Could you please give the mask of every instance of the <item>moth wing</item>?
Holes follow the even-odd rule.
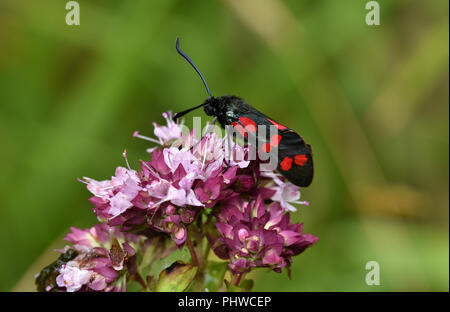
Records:
[[[274,121],[262,113],[252,107],[247,111],[239,116],[238,120],[233,124],[241,134],[249,137],[256,136],[257,148],[260,149],[266,146],[271,149],[278,148],[278,164],[277,168],[280,173],[291,182],[296,185],[302,187],[309,186],[312,181],[314,172],[313,167],[312,150],[311,146],[304,141],[303,138],[291,129]],[[258,135],[257,130],[257,125],[276,126],[278,131],[275,135],[266,129],[266,136]]]
[[[291,130],[281,131],[281,140],[278,149],[278,171],[291,182],[296,185],[302,187],[306,187],[310,185],[312,181],[314,173],[313,162],[313,154],[311,146],[305,142],[301,136]]]

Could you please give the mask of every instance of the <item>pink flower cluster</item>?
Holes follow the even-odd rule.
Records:
[[[55,283],[46,282],[45,291],[65,291],[69,292],[82,291],[101,291],[105,292],[116,291],[126,291],[127,274],[135,270],[135,256],[136,252],[141,246],[144,238],[133,234],[125,234],[116,229],[105,224],[102,224],[83,230],[72,227],[72,232],[67,235],[65,239],[73,244],[73,246],[66,246],[64,250],[59,250],[65,255],[73,255],[52,269],[56,275]],[[45,274],[44,270],[39,274]]]
[[[124,152],[126,166],[118,166],[110,179],[99,181],[89,178],[81,180],[92,194],[89,200],[93,205],[93,211],[101,224],[84,230],[73,228],[65,239],[73,244],[63,249],[60,258],[42,270],[35,280],[39,291],[124,291],[128,280],[132,278],[139,282],[144,289],[152,289],[156,277],[145,274],[141,277],[144,255],[150,254],[156,258],[166,256],[177,248],[182,248],[186,242],[194,264],[200,269],[207,259],[207,255],[199,261],[198,249],[202,250],[202,243],[205,236],[217,256],[228,261],[228,267],[235,276],[236,287],[243,274],[257,267],[267,267],[279,273],[283,267],[289,270],[293,256],[298,255],[317,241],[317,237],[303,233],[303,224],[295,224],[290,221],[290,211],[296,210],[293,204],[309,205],[300,199],[300,190],[274,171],[260,171],[260,160],[248,160],[251,147],[231,142],[215,133],[208,133],[200,140],[195,137],[194,131],[187,131],[183,124],[172,121],[172,115],[162,114],[168,122],[166,126],[155,125],[155,138],[146,137],[136,132],[132,136],[147,140],[158,145],[147,150],[150,159],[141,160],[137,169],[132,169]],[[191,230],[198,246],[191,243]],[[165,243],[171,240],[176,244],[170,247]]]
[[[173,121],[170,113],[162,115],[167,119],[167,127],[154,124],[156,139],[148,138],[135,131],[134,136],[159,144],[160,147],[149,149],[151,161],[141,161],[139,171],[119,166],[110,180],[98,181],[88,178],[83,179],[93,196],[89,200],[94,206],[94,211],[99,220],[105,221],[112,226],[119,226],[124,230],[130,230],[145,224],[155,231],[169,234],[175,243],[180,247],[184,245],[187,235],[187,226],[192,223],[201,210],[218,206],[223,202],[236,197],[255,196],[261,193],[268,195],[274,201],[278,201],[285,210],[296,210],[289,202],[308,204],[298,201],[300,194],[297,187],[289,182],[285,182],[273,172],[260,172],[258,161],[247,161],[248,148],[234,143],[229,147],[228,141],[213,133],[208,134],[199,142],[195,137],[194,132],[183,133],[183,125]]]
[[[278,203],[272,202],[267,208],[262,196],[257,196],[256,200],[246,201],[239,197],[233,198],[223,203],[220,211],[217,215],[218,222],[216,226],[220,234],[219,238],[214,240],[210,239],[213,249],[220,258],[229,260],[229,268],[234,274],[247,272],[256,267],[268,267],[279,273],[282,267],[290,266],[293,256],[297,255],[316,242],[318,238],[310,234],[302,234],[303,224],[292,224],[288,213],[284,211]]]

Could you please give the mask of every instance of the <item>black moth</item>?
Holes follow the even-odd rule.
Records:
[[[256,135],[257,148],[261,149],[264,152],[268,153],[273,149],[278,148],[278,171],[291,182],[296,185],[302,187],[306,187],[311,183],[313,176],[313,168],[312,151],[311,146],[304,141],[302,137],[292,130],[276,122],[267,116],[257,110],[237,96],[228,95],[217,97],[213,97],[210,92],[205,80],[199,70],[187,55],[179,49],[179,40],[177,37],[176,44],[176,48],[179,54],[187,60],[200,76],[207,90],[209,97],[203,104],[187,110],[175,114],[174,118],[175,120],[193,110],[203,107],[206,114],[210,116],[214,116],[213,123],[217,120],[224,129],[228,125],[233,126],[242,136],[247,137],[252,135]],[[278,132],[271,136],[268,133],[263,139],[258,136],[257,131],[259,125],[272,126],[276,126]]]

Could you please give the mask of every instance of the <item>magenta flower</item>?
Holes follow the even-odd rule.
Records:
[[[101,212],[98,213],[98,217],[106,219],[111,219],[125,212],[125,211],[133,206],[132,202],[141,189],[140,184],[140,180],[136,172],[137,171],[127,169],[122,167],[117,167],[115,174],[110,180],[98,181],[88,178],[84,178],[86,184],[89,191],[94,195],[95,199],[91,199],[94,201],[94,206],[97,202],[101,208],[102,206]]]
[[[75,255],[71,260],[61,264],[61,266],[55,269],[57,275],[54,283],[48,283],[45,288],[47,291],[54,290],[71,292],[78,291],[124,291],[126,288],[127,272],[134,270],[130,269],[134,264],[136,251],[141,247],[145,237],[132,234],[126,234],[122,233],[115,228],[110,227],[105,224],[100,224],[88,229],[82,230],[72,227],[72,232],[68,234],[65,239],[73,244],[60,251],[64,254],[70,252]]]
[[[166,126],[154,124],[156,138],[149,138],[136,132],[132,135],[158,145],[147,150],[149,159],[140,160],[138,168],[132,169],[124,152],[126,167],[118,166],[110,179],[100,181],[89,178],[82,180],[93,195],[88,199],[92,203],[94,213],[101,224],[85,230],[71,228],[65,239],[73,244],[62,250],[59,259],[44,269],[36,278],[39,291],[124,291],[128,280],[132,278],[141,284],[144,289],[157,287],[156,279],[169,273],[151,276],[149,268],[143,271],[147,276],[140,277],[138,261],[153,259],[161,259],[176,249],[186,246],[191,255],[192,263],[200,271],[207,260],[202,244],[205,236],[217,256],[228,261],[228,268],[235,277],[234,285],[238,286],[243,274],[257,267],[266,267],[279,273],[285,267],[288,272],[294,257],[316,243],[318,237],[303,232],[303,224],[291,224],[289,212],[297,210],[292,204],[308,205],[307,201],[301,201],[298,187],[287,181],[276,172],[260,171],[260,160],[249,160],[250,147],[229,142],[215,133],[206,134],[199,142],[192,131],[185,131],[183,123],[173,122],[171,112],[163,114],[167,122]],[[192,269],[185,267],[186,272]]]
[[[299,254],[316,242],[318,238],[310,234],[302,233],[303,224],[292,224],[289,219],[289,215],[277,203],[273,203],[267,208],[260,196],[249,202],[237,197],[223,203],[221,210],[217,215],[218,221],[216,225],[221,236],[215,241],[209,241],[220,258],[229,260],[229,268],[235,274],[248,272],[252,267],[268,267],[277,272],[281,272],[281,268],[288,266],[292,263],[292,257]]]

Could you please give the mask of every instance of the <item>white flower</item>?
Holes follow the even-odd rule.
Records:
[[[59,271],[60,273],[56,279],[57,285],[60,287],[66,287],[67,292],[73,292],[78,291],[81,287],[89,282],[94,272],[90,270],[86,270],[78,268],[78,263],[74,261],[70,261],[61,267]]]
[[[296,204],[300,204],[308,206],[310,204],[306,201],[299,201],[300,197],[300,191],[298,187],[290,182],[286,182],[282,181],[276,173],[268,171],[264,172],[260,172],[262,176],[273,179],[276,185],[269,188],[274,189],[275,193],[271,198],[273,201],[277,201],[284,210],[289,211],[296,211],[296,208],[290,203]]]

